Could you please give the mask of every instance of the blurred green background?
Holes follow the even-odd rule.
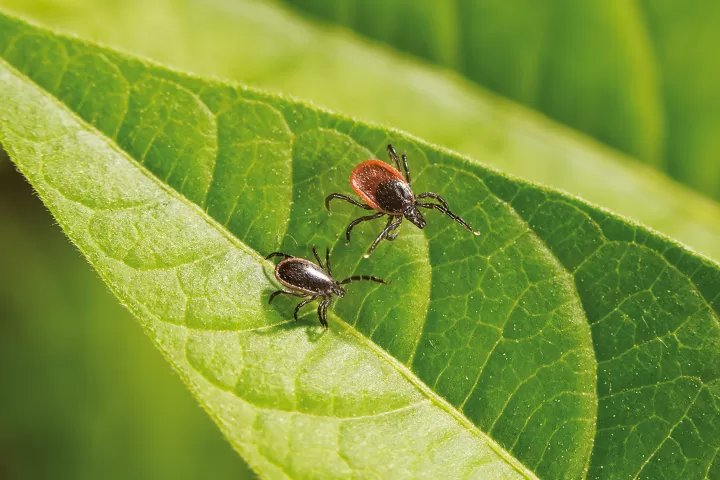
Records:
[[[285,0],[309,14],[343,24],[371,38],[377,39],[430,61],[457,70],[466,77],[502,95],[518,101],[622,151],[668,172],[671,176],[712,197],[720,199],[720,63],[716,51],[720,44],[720,2],[709,0],[649,0],[627,1],[605,0],[469,0],[465,1],[405,0]]]
[[[201,0],[0,0],[0,6],[27,18],[193,72],[227,78],[300,97],[363,119],[395,126],[522,177],[561,188],[647,224],[716,259],[720,258],[720,207],[714,202],[720,195],[720,62],[715,51],[720,42],[720,2],[702,1],[511,0],[297,0],[291,1]],[[0,478],[248,478],[253,474],[233,451],[132,319],[65,238],[26,183],[0,154],[0,393]]]

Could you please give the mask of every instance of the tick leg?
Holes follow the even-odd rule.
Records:
[[[385,214],[379,211],[378,213],[371,215],[360,217],[351,222],[348,226],[346,230],[346,236],[347,242],[350,242],[350,233],[353,228],[358,224],[362,222],[372,220],[384,216]]]
[[[330,200],[337,198],[345,201],[361,208],[368,210],[373,210],[373,208],[368,205],[361,203],[349,196],[336,193],[334,193],[327,196],[325,200],[326,209],[330,212]]]
[[[322,316],[324,320],[324,325],[326,330],[328,329],[327,314],[327,312],[328,308],[332,301],[332,297],[327,297],[327,299],[324,303],[324,305],[322,311]]]
[[[394,241],[397,237],[399,234],[399,229],[400,223],[399,223],[389,230],[387,236],[386,234],[386,239],[389,241]],[[390,216],[388,220],[388,227],[395,219],[394,217]]]
[[[305,305],[314,300],[318,297],[317,296],[313,296],[299,303],[296,307],[293,314],[295,321],[298,321],[298,313],[301,308]]]
[[[368,281],[372,281],[383,284],[390,284],[390,281],[385,281],[382,279],[374,276],[364,275],[360,275],[358,276],[352,276],[347,278],[339,283],[341,285],[349,283],[355,281],[363,280]]]
[[[395,164],[398,171],[401,171],[400,161],[398,156],[397,153],[392,145],[393,144],[388,144],[387,148],[388,154],[390,158]]]
[[[319,266],[324,270],[325,268],[321,259],[316,249],[315,245],[312,246],[312,251],[317,261]]]
[[[272,252],[265,257],[265,259],[269,259],[273,257],[277,257],[278,256],[286,258],[294,258],[293,256],[280,252]]]
[[[402,221],[403,217],[399,215],[393,222],[388,224],[385,228],[375,240],[366,255],[366,257],[373,253],[374,250],[383,238],[387,237],[388,233],[392,230],[398,228]]]
[[[278,290],[271,294],[269,298],[268,304],[271,304],[274,298],[279,295],[284,294],[290,295],[298,297],[306,297],[304,296],[306,295],[295,292],[286,290]]]
[[[451,212],[450,210],[441,205],[436,204],[432,203],[428,203],[416,202],[416,205],[422,207],[426,208],[435,209],[443,213],[451,218],[463,226],[470,231],[475,235],[480,235],[480,231],[474,231],[470,225],[464,220],[460,217]]]
[[[416,195],[416,198],[432,198],[440,202],[445,209],[450,210],[450,208],[444,198],[439,195],[432,192],[425,192],[420,194]]]
[[[320,324],[327,329],[328,327],[326,317],[326,310],[325,306],[328,300],[328,297],[322,297],[322,299],[319,304],[317,309],[317,313]]]
[[[411,185],[411,178],[408,165],[406,152],[403,152],[402,155],[403,167],[404,167],[406,182],[407,180],[408,185]]]
[[[387,148],[389,156],[395,163],[398,171],[401,171],[400,160],[398,157],[397,153],[392,145],[388,144]],[[408,184],[411,185],[411,179],[408,165],[407,160],[407,156],[405,152],[403,152],[402,155],[403,166],[405,174],[405,179]]]
[[[330,254],[329,247],[327,247],[326,250],[326,266],[327,272],[332,278],[332,273],[330,261]]]

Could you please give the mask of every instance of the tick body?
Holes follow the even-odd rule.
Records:
[[[305,305],[320,297],[317,313],[319,321],[323,327],[328,328],[327,317],[327,310],[334,296],[343,297],[347,291],[341,286],[353,281],[366,280],[384,284],[390,283],[376,277],[364,275],[360,276],[352,276],[338,282],[333,278],[330,263],[329,248],[326,252],[326,260],[324,266],[321,260],[314,245],[312,250],[318,265],[308,260],[296,257],[280,252],[274,252],[268,255],[266,259],[274,257],[284,257],[276,266],[274,273],[277,281],[289,290],[279,290],[270,295],[269,304],[277,296],[283,294],[304,298],[296,307],[293,315],[296,321],[298,320],[298,312]]]
[[[354,191],[365,203],[361,203],[346,195],[334,193],[326,197],[326,208],[330,210],[330,201],[335,198],[344,200],[366,210],[373,210],[378,213],[360,217],[349,224],[346,230],[346,239],[350,242],[350,233],[357,224],[386,216],[390,217],[385,227],[372,244],[366,256],[369,256],[383,239],[394,241],[399,233],[399,229],[404,217],[421,229],[425,228],[426,222],[419,208],[435,209],[448,216],[476,235],[479,235],[463,219],[451,212],[447,203],[440,195],[430,192],[426,192],[415,195],[412,189],[406,153],[402,154],[404,177],[401,172],[400,159],[391,144],[387,148],[390,159],[395,162],[396,168],[379,160],[370,160],[360,163],[351,173],[350,182]],[[434,199],[439,203],[418,201],[425,198]]]

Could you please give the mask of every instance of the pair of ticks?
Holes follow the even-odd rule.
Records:
[[[341,199],[366,210],[373,210],[378,213],[357,218],[348,225],[345,233],[348,243],[353,228],[360,223],[385,216],[389,216],[387,224],[374,241],[365,257],[369,256],[383,239],[392,241],[397,238],[402,220],[406,218],[420,229],[425,228],[426,222],[418,207],[437,210],[453,219],[475,235],[479,235],[463,219],[451,212],[447,203],[440,195],[430,192],[426,192],[415,195],[412,189],[406,153],[402,153],[402,166],[406,175],[401,174],[400,159],[392,145],[387,145],[388,155],[397,168],[379,160],[369,160],[361,163],[355,167],[350,176],[350,184],[364,204],[346,195],[334,193],[327,196],[325,202],[329,212],[331,199]],[[287,290],[278,290],[270,295],[269,304],[277,296],[283,294],[304,298],[294,309],[294,319],[298,321],[298,312],[302,307],[320,297],[317,313],[321,325],[327,329],[327,310],[334,296],[343,297],[346,290],[341,286],[353,281],[364,280],[385,284],[391,283],[377,277],[368,275],[352,276],[340,281],[333,279],[328,248],[324,265],[322,261],[314,245],[312,251],[318,264],[280,252],[272,252],[265,258],[284,257],[276,266],[274,273],[276,278]],[[440,203],[418,201],[420,199],[433,199]]]

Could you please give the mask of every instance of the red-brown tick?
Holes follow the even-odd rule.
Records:
[[[385,284],[391,283],[374,276],[363,275],[349,277],[339,282],[333,278],[330,264],[329,249],[326,250],[326,261],[324,266],[314,245],[312,250],[318,265],[308,260],[296,257],[280,252],[274,252],[269,254],[266,259],[278,256],[285,258],[276,265],[274,273],[277,281],[290,290],[277,290],[269,296],[269,304],[277,295],[284,294],[305,298],[296,306],[293,317],[297,322],[299,309],[316,299],[321,298],[317,311],[318,318],[322,326],[328,329],[327,316],[327,310],[334,296],[343,297],[346,292],[341,285],[360,280],[367,280]]]
[[[388,214],[388,222],[382,232],[378,235],[365,256],[369,256],[384,238],[391,242],[397,238],[402,220],[406,218],[421,229],[425,228],[426,222],[418,207],[438,210],[451,218],[476,235],[480,235],[480,232],[474,231],[465,220],[451,212],[447,203],[440,195],[430,192],[426,192],[415,195],[411,187],[411,182],[406,153],[401,154],[405,176],[400,171],[400,160],[391,143],[387,148],[390,159],[394,162],[397,168],[379,160],[368,160],[357,165],[351,174],[350,181],[352,188],[365,203],[364,204],[346,195],[335,193],[328,195],[325,200],[326,208],[330,211],[330,200],[335,198],[344,200],[366,210],[374,210],[378,213],[357,218],[350,223],[346,230],[346,238],[349,243],[351,230],[359,223],[380,218]],[[436,199],[440,204],[417,201],[423,198]]]

